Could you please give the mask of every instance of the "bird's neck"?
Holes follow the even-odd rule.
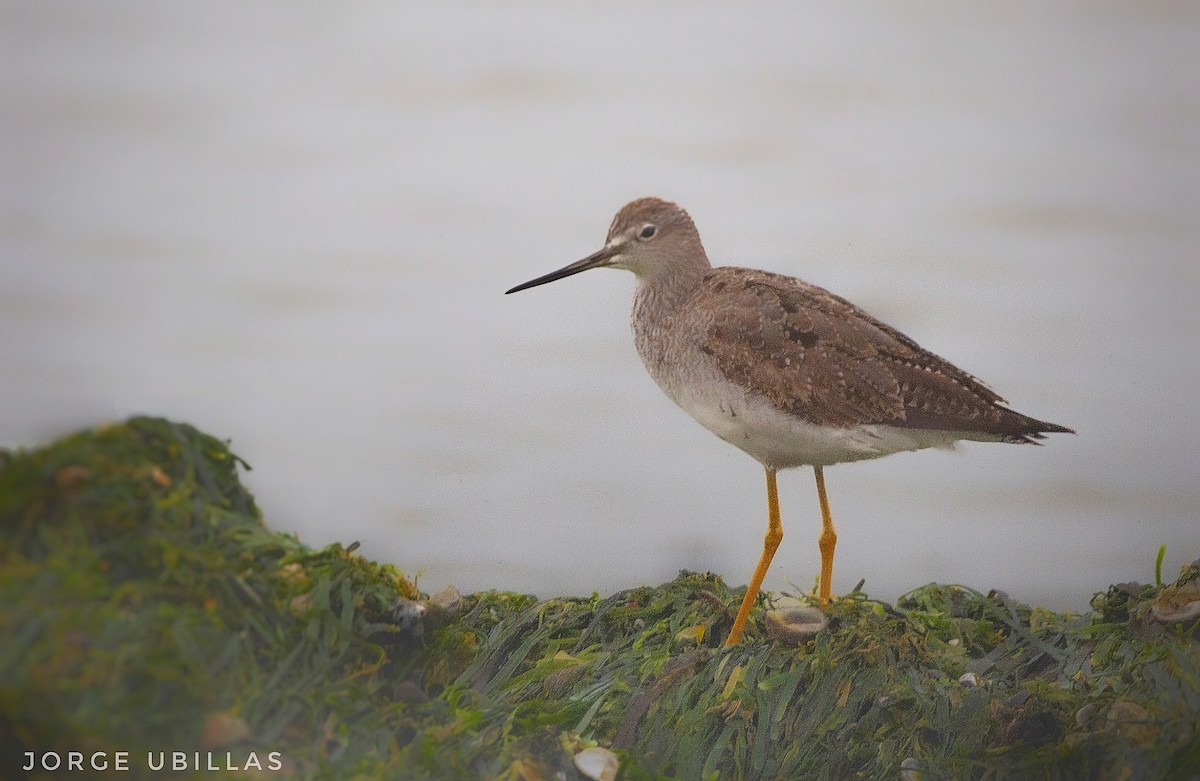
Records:
[[[636,329],[638,323],[651,327],[662,327],[690,299],[700,285],[706,272],[711,268],[706,260],[679,266],[662,273],[643,276],[639,275],[632,313]]]
[[[675,268],[669,273],[651,277],[639,277],[633,304],[631,323],[637,350],[651,375],[670,396],[675,397],[668,365],[671,344],[675,331],[672,327],[672,320],[687,310],[689,302],[701,286],[705,273],[711,268],[705,258],[702,263],[695,263],[685,268]]]

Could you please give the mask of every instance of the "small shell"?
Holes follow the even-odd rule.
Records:
[[[978,678],[974,672],[966,672],[958,679],[958,683],[963,686],[969,688],[973,688],[979,685]]]
[[[1187,623],[1200,619],[1200,581],[1193,581],[1181,587],[1163,589],[1151,606],[1151,613],[1156,620],[1163,623]]]
[[[313,598],[311,592],[308,592],[294,596],[290,599],[287,608],[289,613],[298,618],[304,618],[308,616],[313,609]]]
[[[462,598],[460,593],[454,585],[450,584],[438,592],[432,595],[428,600],[430,604],[441,609],[451,616],[456,615],[461,607],[462,602]]]
[[[1125,700],[1117,700],[1110,705],[1106,715],[1108,722],[1116,724],[1140,724],[1148,721],[1150,717],[1149,711],[1144,707],[1136,703]]]
[[[252,735],[251,729],[245,720],[229,711],[218,711],[209,713],[205,718],[203,730],[198,742],[201,746],[209,749],[222,748],[244,741]]]
[[[828,618],[819,608],[795,606],[768,611],[766,615],[768,635],[777,642],[794,645],[799,645],[814,636],[827,626]]]
[[[903,760],[900,766],[900,775],[901,781],[921,781],[924,776],[920,760],[910,756]]]
[[[614,781],[620,766],[619,759],[612,751],[598,747],[586,748],[574,756],[573,760],[576,767],[583,776],[594,781]]]
[[[429,697],[425,692],[418,684],[411,680],[406,680],[399,683],[395,688],[393,692],[393,697],[396,701],[408,703],[420,703],[428,701]]]

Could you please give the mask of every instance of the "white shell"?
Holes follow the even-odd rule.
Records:
[[[619,761],[615,753],[603,748],[594,747],[585,749],[574,756],[574,764],[581,774],[594,781],[614,781],[619,768]]]

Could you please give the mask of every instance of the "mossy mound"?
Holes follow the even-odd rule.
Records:
[[[1200,599],[1197,568],[1188,566],[1172,586],[1112,586],[1083,617],[1054,613],[957,586],[924,585],[889,606],[858,591],[834,602],[826,628],[795,646],[772,640],[755,624],[740,647],[720,647],[741,594],[710,575],[684,573],[672,582],[600,598],[539,600],[495,591],[465,596],[456,606],[432,605],[393,567],[366,561],[350,545],[314,550],[264,527],[253,500],[237,480],[238,460],[224,444],[184,424],[138,418],[73,436],[40,450],[0,453],[0,751],[8,777],[20,775],[26,752],[129,751],[127,777],[459,778],[579,779],[571,757],[587,745],[615,749],[625,779],[964,778],[1169,779],[1200,775],[1200,623],[1186,608]],[[170,752],[188,755],[186,770],[169,772]],[[169,770],[152,770],[164,751]]]

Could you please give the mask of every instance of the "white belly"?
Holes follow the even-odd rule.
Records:
[[[780,469],[806,465],[825,465],[882,457],[893,453],[933,447],[952,448],[955,441],[972,436],[961,432],[909,429],[879,424],[872,424],[843,428],[813,424],[778,409],[763,399],[751,396],[722,378],[721,383],[707,385],[704,392],[691,389],[668,389],[668,395],[697,421],[722,439],[744,451],[766,466]]]

